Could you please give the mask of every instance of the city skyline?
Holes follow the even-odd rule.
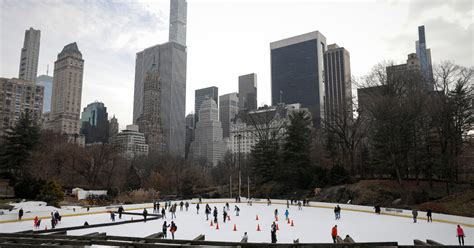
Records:
[[[397,65],[406,59],[406,54],[413,52],[413,44],[418,38],[417,26],[424,25],[434,64],[443,60],[452,60],[459,64],[471,66],[473,60],[472,37],[473,23],[468,1],[460,1],[455,4],[445,4],[438,2],[417,1],[392,3],[348,3],[344,6],[317,1],[313,3],[303,2],[292,3],[281,1],[275,2],[263,1],[258,3],[225,1],[221,5],[210,2],[189,2],[188,7],[188,65],[186,97],[186,114],[194,109],[194,90],[211,86],[219,87],[221,95],[238,91],[238,76],[253,72],[259,75],[258,105],[270,104],[270,42],[317,30],[326,35],[328,44],[335,43],[343,44],[351,53],[353,76],[364,76],[376,63],[386,60],[394,60]],[[60,2],[55,6],[28,1],[22,2],[2,0],[0,4],[4,11],[1,16],[0,74],[4,77],[18,77],[19,52],[23,44],[24,32],[31,27],[41,31],[41,50],[37,75],[45,74],[47,64],[52,65],[58,50],[70,42],[76,41],[87,61],[84,72],[82,103],[101,101],[109,106],[110,115],[116,114],[122,126],[132,123],[134,65],[136,52],[156,44],[165,42],[168,38],[169,1],[145,2],[121,2],[108,10],[112,3],[95,4],[89,3],[83,5],[67,2]],[[74,18],[67,18],[60,24],[54,24],[55,17],[47,14],[63,9],[79,15]],[[369,16],[346,23],[334,24],[338,17],[354,12]],[[248,17],[244,20],[235,17],[244,9]],[[225,53],[219,53],[220,48],[239,46]],[[337,6],[341,13],[325,13]],[[322,14],[316,16],[308,14],[318,8]],[[290,15],[285,23],[280,18],[282,14]],[[111,25],[124,27],[110,32]],[[269,9],[265,13],[265,20],[260,19],[263,9]],[[369,36],[369,39],[351,39],[357,36]],[[99,22],[103,17],[111,20],[106,23]],[[209,63],[199,63],[204,57]],[[21,16],[16,14],[19,9],[23,11]],[[84,19],[91,12],[92,18]],[[391,32],[379,32],[382,28]],[[399,17],[399,22],[390,21]],[[451,49],[454,43],[458,49]],[[372,22],[374,18],[381,22]],[[91,29],[91,25],[96,25],[95,29]],[[221,22],[215,23],[217,17]],[[125,12],[130,14],[121,17]],[[212,50],[206,48],[214,46]]]

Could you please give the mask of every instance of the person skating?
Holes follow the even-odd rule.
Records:
[[[267,198],[267,206],[270,206],[271,205],[271,201],[270,198]]]
[[[187,202],[186,201],[185,206],[186,211],[188,211],[189,206],[189,202]]]
[[[162,231],[164,239],[165,238],[167,238],[167,228],[171,226],[168,224],[167,223],[165,220],[162,226]]]
[[[208,204],[206,204],[205,211],[206,216],[206,220],[209,220],[209,214],[211,214],[211,210]]]
[[[226,204],[227,211],[230,211],[230,207],[228,201]]]
[[[216,224],[218,220],[217,215],[218,217],[218,212],[217,207],[214,207],[213,215],[214,217],[214,221]]]
[[[239,216],[240,209],[236,204],[234,209],[236,213],[236,216]]]
[[[181,200],[180,205],[180,211],[184,210],[183,209],[183,206],[184,204]]]
[[[298,201],[298,210],[302,210],[302,205],[301,201]]]
[[[339,220],[341,217],[341,209],[339,205],[337,205],[336,209],[337,207],[337,219]]]
[[[464,246],[464,239],[465,235],[463,229],[460,225],[457,225],[457,233],[458,241],[460,246]]]
[[[24,212],[22,208],[21,207],[18,213],[18,220],[22,221],[21,220],[24,214]]]
[[[157,207],[155,200],[153,203],[153,213],[156,213],[157,211],[156,207]]]
[[[289,215],[289,213],[288,208],[285,212],[286,221],[287,219],[288,221]]]
[[[289,208],[289,200],[286,201],[287,209]]]
[[[335,220],[338,220],[338,211],[336,206],[334,209]]]
[[[172,219],[175,218],[176,218],[176,216],[177,204],[175,203],[171,208],[171,215]]]
[[[240,242],[247,243],[248,241],[248,237],[247,232],[245,232],[242,238],[242,241]]]
[[[170,231],[172,235],[172,239],[176,238],[175,237],[174,235],[177,230],[177,227],[175,223],[173,222],[175,221],[171,221],[171,224]]]
[[[277,242],[276,231],[276,225],[274,221],[273,224],[271,226],[271,243],[275,243]]]
[[[165,202],[165,209],[168,209],[168,202]]]
[[[337,236],[338,234],[337,229],[337,225],[335,225],[332,229],[331,231],[331,235],[334,243],[337,243]]]
[[[375,211],[376,214],[380,214],[381,213],[381,209],[380,206],[377,205],[374,207]]]
[[[146,207],[143,211],[144,222],[146,222],[148,213],[146,209]]]
[[[278,218],[278,209],[275,209],[274,212],[274,217],[277,218]]]
[[[115,222],[115,213],[112,211],[110,211],[110,216],[112,221]]]
[[[157,202],[157,212],[159,215],[160,209],[160,202]]]
[[[196,206],[197,214],[199,214],[199,212],[200,206],[198,202]]]
[[[227,212],[224,208],[223,213],[223,221],[225,224],[227,217]]]
[[[124,209],[121,205],[118,209],[119,219],[123,218],[122,217],[122,213],[124,212]]]
[[[39,220],[38,216],[35,216],[34,221],[34,227],[36,227]]]
[[[432,222],[432,211],[433,210],[429,209],[427,211],[427,220],[428,222]]]
[[[162,219],[165,218],[166,218],[166,214],[165,207],[163,207],[161,211]]]
[[[414,223],[418,222],[417,221],[418,211],[415,209],[412,210],[412,215]]]

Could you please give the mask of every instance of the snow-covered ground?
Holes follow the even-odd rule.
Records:
[[[279,216],[277,238],[279,243],[291,243],[296,238],[302,243],[331,243],[331,228],[337,224],[340,237],[345,237],[347,233],[357,242],[378,242],[395,241],[403,245],[412,245],[414,239],[426,240],[431,239],[445,244],[458,245],[456,234],[456,223],[448,220],[459,220],[461,224],[466,224],[472,227],[463,226],[466,237],[465,243],[470,245],[474,244],[474,219],[470,218],[433,214],[434,223],[429,223],[424,220],[418,220],[418,223],[413,223],[412,219],[401,216],[383,215],[360,211],[361,207],[350,205],[342,205],[341,219],[336,221],[331,207],[335,204],[311,203],[312,207],[305,207],[299,211],[297,206],[289,206],[290,218],[294,222],[294,226],[289,225],[285,220],[284,213],[287,204],[275,204],[270,205],[254,203],[252,207],[243,202],[238,204],[240,210],[240,216],[235,216],[233,200],[217,199],[209,199],[209,204],[213,209],[215,205],[219,212],[219,227],[217,231],[215,224],[211,227],[204,213],[205,202],[200,205],[200,213],[196,214],[195,204],[190,205],[188,212],[177,210],[175,222],[178,228],[175,235],[177,239],[192,239],[200,234],[204,234],[207,240],[230,241],[240,241],[244,232],[248,232],[249,242],[270,242],[270,227],[274,219],[274,210],[278,208]],[[167,212],[167,219],[89,229],[75,230],[67,233],[71,235],[80,235],[92,232],[105,232],[109,235],[144,237],[154,233],[160,232],[164,220],[171,222],[171,216]],[[58,227],[81,225],[86,221],[90,224],[110,222],[110,214],[104,213],[91,214],[65,217],[69,214],[75,214],[99,212],[107,211],[109,208],[91,208],[89,212],[85,209],[76,209],[74,213],[71,207],[59,210],[64,217]],[[8,215],[0,215],[0,232],[13,232],[32,229],[33,221],[29,220],[19,222],[1,223],[13,217]],[[51,209],[45,206],[35,207],[27,204],[22,209],[33,212],[25,214],[26,219],[36,215],[48,216]],[[227,200],[230,205],[230,221],[222,222],[222,208]],[[123,206],[131,211],[142,213],[144,205],[150,207],[150,203]],[[41,229],[47,225],[50,229],[50,219],[43,219]],[[125,215],[122,219],[140,218],[140,216],[129,216]],[[443,218],[445,222],[436,222],[437,218]],[[419,217],[425,217],[424,213],[420,212]],[[237,231],[232,231],[235,223]],[[152,207],[147,211],[152,214]],[[259,224],[261,231],[256,231]],[[15,214],[18,210],[12,210]],[[255,220],[258,214],[259,220]]]

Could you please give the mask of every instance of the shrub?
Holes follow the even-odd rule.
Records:
[[[40,193],[40,192],[42,188],[46,183],[45,181],[37,179],[24,179],[24,180],[17,182],[14,186],[14,188],[15,196],[19,198],[30,199],[36,199]]]
[[[64,193],[60,184],[55,181],[48,181],[47,183],[43,185],[40,191],[38,198],[40,200],[47,202],[48,205],[53,205],[51,206],[59,207],[59,202],[63,200],[64,200]]]

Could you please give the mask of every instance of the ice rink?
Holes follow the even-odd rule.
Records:
[[[456,224],[462,224],[466,237],[465,242],[467,246],[473,244],[473,218],[443,216],[442,222],[437,221],[437,213],[432,214],[435,222],[429,223],[422,218],[426,216],[424,212],[419,213],[420,218],[416,224],[408,217],[411,211],[405,210],[405,216],[397,216],[390,213],[380,215],[348,205],[342,205],[341,220],[335,220],[333,208],[336,204],[320,203],[311,203],[311,206],[298,210],[297,206],[289,206],[289,218],[293,221],[294,227],[287,223],[284,214],[287,205],[282,200],[278,205],[276,200],[269,206],[263,201],[250,206],[243,202],[237,204],[240,209],[240,216],[236,216],[234,210],[235,203],[229,199],[230,209],[230,221],[223,222],[223,208],[225,199],[209,199],[200,204],[199,214],[196,213],[196,200],[189,201],[190,206],[188,211],[177,209],[175,222],[178,228],[175,234],[175,239],[192,239],[201,234],[206,235],[206,240],[227,241],[240,242],[244,232],[248,232],[249,242],[270,242],[270,227],[274,220],[274,209],[279,211],[277,238],[279,243],[292,243],[296,238],[301,243],[331,243],[331,229],[334,225],[338,225],[338,234],[343,238],[348,234],[357,242],[382,242],[395,241],[402,245],[412,245],[414,239],[426,240],[431,239],[447,245],[457,245]],[[167,212],[167,218],[158,220],[97,228],[68,231],[69,235],[80,235],[95,232],[105,232],[110,235],[144,237],[154,233],[161,232],[163,221],[171,222],[171,214]],[[106,213],[111,208],[91,208],[89,213],[86,209],[77,208],[73,213],[72,206],[58,211],[64,216],[57,228],[80,225],[86,221],[91,224],[110,222],[110,214]],[[14,232],[33,229],[33,220],[28,220],[17,222],[6,222],[16,217],[17,209],[0,216],[0,232]],[[22,208],[27,212],[24,218],[32,218],[37,215],[47,217],[51,211],[51,207],[29,205],[25,203]],[[207,221],[204,212],[206,201],[213,210],[215,205],[218,210],[219,230],[216,225],[210,226],[211,214]],[[133,212],[142,212],[144,206],[148,206],[148,212],[153,213],[152,204],[140,205],[123,206]],[[46,224],[50,229],[51,223],[50,219],[43,219],[40,229],[44,229]],[[121,219],[126,220],[141,218],[143,217],[126,215]],[[232,231],[235,224],[237,231]],[[256,230],[259,225],[261,231]]]

